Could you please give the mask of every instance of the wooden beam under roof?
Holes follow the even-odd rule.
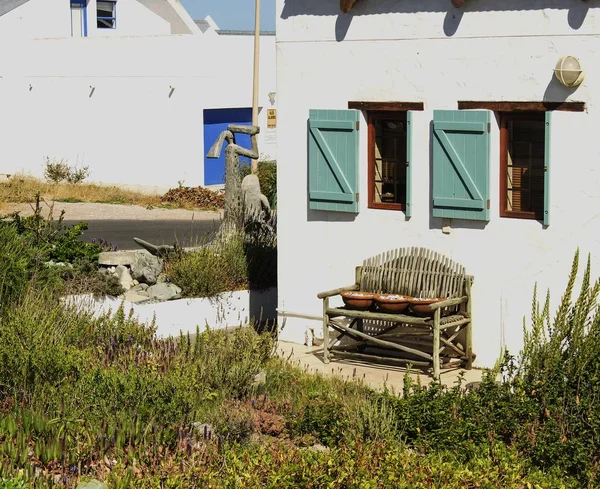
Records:
[[[347,13],[352,9],[357,0],[340,0],[340,7],[342,12]]]

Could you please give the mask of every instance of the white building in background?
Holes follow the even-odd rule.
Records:
[[[195,23],[177,0],[0,0],[0,136],[0,174],[25,173],[42,176],[46,159],[67,160],[69,164],[90,167],[90,181],[167,188],[182,182],[188,186],[205,184],[205,166],[212,177],[211,183],[222,183],[221,160],[204,160],[211,134],[229,122],[248,123],[252,100],[253,40],[251,36],[220,35],[218,27],[211,18]],[[261,38],[261,62],[259,102],[261,134],[259,142],[263,159],[276,159],[276,128],[267,128],[267,110],[275,108],[275,36],[269,33]]]
[[[577,246],[584,256],[591,251],[597,277],[600,262],[600,147],[597,143],[600,124],[600,6],[573,0],[467,0],[463,8],[455,8],[449,0],[343,0],[353,10],[342,14],[339,0],[277,0],[278,102],[279,113],[278,150],[279,313],[282,339],[303,343],[308,329],[321,332],[322,303],[316,293],[354,283],[354,267],[367,258],[398,247],[427,247],[461,262],[473,277],[473,316],[475,365],[491,366],[504,345],[517,354],[522,344],[522,316],[529,315],[535,281],[543,294],[550,287],[554,306],[561,298]],[[558,60],[565,55],[578,57],[586,76],[580,87],[565,88],[553,73]],[[327,156],[310,133],[309,125],[319,130],[330,148]],[[343,129],[340,120],[354,121]]]

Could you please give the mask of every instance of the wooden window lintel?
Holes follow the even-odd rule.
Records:
[[[371,101],[348,101],[348,108],[352,109],[368,111],[424,111],[424,102],[408,102],[386,101],[381,102]]]
[[[538,112],[553,111],[584,112],[586,108],[585,102],[557,102],[535,101],[470,101],[458,101],[458,109],[462,110],[477,109],[481,109],[502,112],[529,111],[540,111]]]

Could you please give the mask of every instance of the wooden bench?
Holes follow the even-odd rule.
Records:
[[[473,277],[465,274],[464,267],[436,252],[422,248],[401,248],[375,256],[364,261],[363,265],[356,268],[356,284],[320,293],[316,296],[323,301],[324,362],[328,363],[332,355],[355,358],[393,361],[433,369],[434,378],[439,378],[440,369],[453,366],[462,366],[470,370],[474,357],[472,350],[471,291]],[[423,298],[445,298],[442,302],[429,305],[430,316],[425,317],[406,312],[396,314],[384,313],[371,310],[367,311],[352,310],[345,307],[330,307],[330,299],[344,291],[354,290],[386,294],[398,294]],[[340,333],[337,339],[330,341],[330,327]],[[383,356],[366,350],[384,350]],[[351,323],[346,325],[339,319],[346,317]]]

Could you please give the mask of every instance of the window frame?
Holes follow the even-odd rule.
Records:
[[[410,164],[406,150],[409,144],[408,121],[408,110],[366,110],[368,129],[368,162],[367,166],[368,178],[368,189],[367,193],[368,203],[368,208],[373,209],[401,211],[406,212],[407,205],[409,184],[408,179],[408,165]],[[406,194],[404,203],[384,203],[375,202],[375,151],[376,137],[374,120],[392,120],[402,118],[405,124],[405,160],[406,169],[405,178]],[[397,116],[402,113],[401,117]]]
[[[99,0],[100,2],[112,4],[112,17],[98,16],[98,1],[96,7],[96,25],[97,29],[117,29],[117,0]],[[99,26],[99,20],[112,21],[112,27],[106,26]]]
[[[545,111],[503,111],[497,113],[499,120],[500,138],[499,142],[500,150],[499,173],[500,191],[499,213],[501,218],[510,218],[543,221],[545,216],[536,215],[535,211],[512,211],[507,209],[508,195],[507,175],[508,169],[509,139],[508,122],[516,120],[531,120],[532,116],[539,118],[541,123],[545,126]],[[546,188],[544,188],[544,192],[541,204],[543,210],[544,206]],[[547,172],[546,161],[547,154],[544,154],[544,172]],[[544,152],[546,152],[547,142],[548,141],[544,140]]]
[[[70,6],[71,28],[71,37],[79,37],[74,35],[73,30],[74,25],[73,24],[73,12],[74,8],[80,8],[82,11],[82,16],[83,28],[81,37],[88,37],[87,12],[87,0],[70,0]]]

